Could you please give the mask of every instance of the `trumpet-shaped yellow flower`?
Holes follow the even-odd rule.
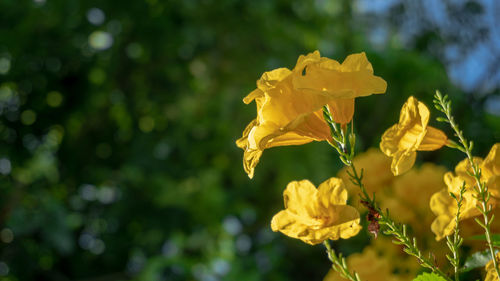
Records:
[[[290,182],[283,194],[285,209],[276,214],[273,218],[271,224],[272,231],[279,231],[290,237],[299,239],[309,244],[314,245],[322,242],[327,239],[336,240],[340,238],[346,239],[356,235],[361,230],[360,221],[360,217],[358,211],[353,207],[346,205],[347,197],[347,192],[341,179],[335,178],[331,178],[321,184],[317,190],[309,180],[296,181]]]
[[[413,97],[410,97],[401,109],[399,123],[386,130],[382,137],[380,148],[385,154],[392,157],[391,169],[394,175],[399,175],[409,170],[414,164],[416,157],[416,151],[427,151],[436,150],[445,145],[447,141],[447,137],[441,130],[428,126],[430,114],[429,110],[424,104]]]
[[[499,281],[498,275],[497,275],[493,262],[493,260],[491,260],[485,265],[486,276],[484,280],[485,281]],[[496,257],[497,262],[500,262],[500,253],[498,253],[497,252]]]
[[[471,176],[472,170],[468,159],[463,159],[455,168],[455,173],[449,172],[444,175],[444,181],[447,187],[431,196],[430,207],[433,213],[437,216],[431,225],[431,229],[436,236],[436,241],[453,233],[456,225],[455,218],[457,210],[456,201],[448,194],[453,192],[457,197],[461,188],[465,182],[466,191],[463,195],[463,204],[461,208],[459,220],[463,220],[480,215],[479,210],[475,207],[480,205],[475,189],[476,183],[475,179]],[[500,142],[493,146],[488,155],[484,160],[478,157],[474,157],[473,161],[477,163],[482,172],[481,175],[481,182],[487,183],[488,189],[492,196],[489,203],[494,207],[500,203]]]
[[[263,150],[276,146],[299,145],[311,142],[331,139],[329,127],[323,119],[322,107],[328,105],[335,122],[342,124],[350,122],[354,112],[354,98],[369,95],[373,93],[384,93],[386,89],[386,82],[381,78],[373,75],[373,70],[364,53],[350,55],[342,64],[328,58],[320,57],[319,51],[304,56],[300,56],[294,69],[280,68],[264,73],[257,83],[257,88],[242,100],[247,104],[255,100],[257,107],[257,118],[252,121],[243,132],[243,136],[237,141],[237,146],[244,150],[244,167],[249,177],[253,177],[254,169],[258,162]],[[320,90],[316,90],[313,84],[322,85]]]

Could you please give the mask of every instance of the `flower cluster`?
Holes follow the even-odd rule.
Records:
[[[291,181],[283,192],[284,208],[272,217],[271,229],[312,245],[324,242],[335,272],[330,272],[324,280],[333,281],[342,278],[359,281],[359,277],[368,280],[411,280],[424,267],[448,281],[445,265],[442,270],[437,266],[448,259],[458,281],[460,261],[458,250],[464,241],[457,233],[448,240],[448,249],[437,241],[457,230],[457,222],[482,214],[491,256],[495,256],[489,232],[500,225],[494,224],[490,213],[500,202],[500,143],[495,144],[486,158],[472,158],[471,145],[466,141],[450,113],[450,101],[437,92],[434,102],[437,109],[447,116],[437,121],[449,122],[461,144],[448,139],[444,132],[429,125],[430,112],[426,105],[410,96],[401,109],[399,121],[384,132],[378,150],[372,149],[354,158],[355,136],[351,122],[354,112],[354,101],[356,97],[385,93],[387,85],[383,79],[374,75],[372,66],[364,53],[350,55],[341,63],[321,56],[317,50],[299,58],[293,69],[281,68],[264,73],[257,83],[257,88],[244,98],[246,105],[255,100],[258,115],[246,128],[235,144],[244,150],[243,165],[246,173],[251,178],[264,150],[272,147],[305,144],[314,141],[326,141],[335,148],[346,167],[338,173],[338,178],[332,177],[316,187],[309,180]],[[349,256],[346,262],[341,255],[337,256],[326,240],[346,239],[357,235],[361,228],[359,215],[368,209],[369,231],[377,235],[381,226],[384,234],[393,235],[395,245],[383,238],[378,238],[361,253]],[[442,167],[429,163],[413,169],[417,152],[437,150],[444,146],[459,149],[469,157],[457,165],[454,172],[448,172]],[[487,280],[495,280],[500,275],[495,259],[486,266]],[[401,226],[390,217],[390,213],[396,213]],[[402,258],[404,252],[417,259]],[[424,245],[425,251],[417,248],[417,240],[419,245]],[[358,273],[352,275],[347,265]],[[347,205],[349,194],[353,206]],[[454,257],[445,254],[449,249]],[[415,234],[417,238],[407,235]]]
[[[323,118],[323,107],[327,107],[331,113],[332,121],[343,126],[351,121],[354,113],[354,98],[385,93],[387,84],[383,79],[374,75],[372,66],[364,53],[350,55],[342,63],[320,56],[320,52],[316,51],[305,56],[301,55],[293,69],[281,68],[264,73],[257,83],[257,88],[244,98],[246,105],[255,100],[257,108],[257,116],[245,129],[241,138],[237,140],[236,145],[244,150],[243,165],[245,171],[251,179],[254,174],[254,170],[264,150],[271,147],[304,144],[313,141],[332,141],[330,127]],[[279,231],[291,237],[300,239],[309,244],[317,244],[329,239],[349,238],[357,234],[360,230],[358,210],[346,205],[348,194],[341,179],[331,178],[316,188],[307,180],[291,182],[284,192],[285,209],[274,216],[271,224],[273,231]]]
[[[350,55],[341,63],[331,59],[320,56],[320,52],[316,51],[305,56],[300,56],[295,66],[292,70],[281,68],[266,72],[262,76],[257,82],[257,88],[242,100],[247,104],[255,100],[257,108],[257,116],[245,129],[241,138],[237,140],[237,146],[244,150],[243,164],[248,176],[252,178],[257,164],[264,150],[271,147],[304,144],[314,141],[331,140],[330,130],[323,118],[322,107],[327,105],[333,113],[333,118],[336,123],[345,124],[350,122],[354,113],[354,98],[359,97],[385,93],[387,84],[383,79],[373,75],[373,69],[364,53]]]
[[[463,220],[477,216],[481,214],[477,207],[480,203],[477,196],[476,181],[471,175],[472,170],[468,159],[463,159],[455,168],[455,173],[449,172],[444,175],[444,181],[447,187],[433,195],[430,201],[430,207],[433,213],[437,216],[432,224],[431,228],[436,236],[436,241],[453,233],[456,225],[455,218],[457,210],[457,206],[455,201],[450,195],[450,193],[458,196],[460,189],[464,183],[466,190],[463,196],[464,200],[459,219]],[[500,203],[500,142],[493,146],[485,159],[475,157],[474,162],[478,164],[481,171],[481,182],[487,183],[486,184],[491,195],[490,204],[494,207]]]

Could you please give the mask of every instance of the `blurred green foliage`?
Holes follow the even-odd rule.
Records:
[[[282,208],[281,194],[288,181],[307,178],[318,184],[338,171],[340,164],[332,150],[322,142],[297,147],[277,148],[266,151],[251,182],[242,169],[242,153],[234,143],[255,113],[254,105],[246,106],[240,100],[253,89],[261,73],[279,67],[292,67],[299,55],[318,49],[326,56],[341,60],[349,53],[366,51],[376,73],[389,83],[387,95],[362,98],[357,101],[355,124],[360,137],[359,151],[378,144],[381,133],[397,120],[400,107],[410,94],[430,104],[435,88],[449,94],[454,102],[457,118],[466,133],[475,139],[477,154],[484,155],[494,141],[499,141],[499,117],[485,113],[481,99],[468,95],[451,85],[440,61],[419,50],[402,50],[395,37],[384,49],[373,50],[353,18],[350,1],[204,1],[116,0],[96,1],[58,0],[2,0],[0,4],[0,237],[0,275],[7,280],[322,280],[330,265],[321,247],[312,247],[270,231],[269,222],[273,214]],[[452,167],[462,156],[445,150],[420,156]],[[360,251],[368,236],[364,231],[360,236],[336,246],[346,253]]]

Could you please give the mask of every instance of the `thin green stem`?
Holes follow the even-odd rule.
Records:
[[[454,198],[457,204],[457,210],[455,218],[455,228],[453,237],[453,241],[448,235],[447,238],[447,245],[451,252],[453,256],[446,255],[447,258],[454,267],[454,271],[455,281],[459,281],[459,272],[460,262],[459,249],[463,242],[463,238],[459,234],[459,222],[461,209],[463,202],[463,195],[466,190],[466,186],[464,182],[460,190],[458,197],[454,194],[450,192],[450,196]]]
[[[449,101],[447,95],[442,96],[440,92],[436,91],[434,103],[435,103],[437,109],[445,114],[446,118],[445,120],[438,119],[438,121],[443,121],[449,123],[459,140],[460,144],[454,143],[451,146],[465,153],[472,169],[472,175],[476,181],[475,190],[477,193],[477,197],[480,202],[480,206],[477,207],[483,216],[483,222],[480,222],[477,218],[476,221],[484,230],[488,246],[497,276],[500,280],[500,272],[493,247],[490,227],[494,217],[490,215],[492,208],[488,203],[491,196],[485,183],[481,181],[481,173],[480,169],[473,159],[472,152],[473,143],[467,141],[462,132],[459,128],[451,114],[451,101]]]
[[[430,259],[425,257],[417,246],[416,238],[408,236],[406,229],[406,225],[396,223],[390,218],[389,214],[382,211],[373,198],[369,196],[362,182],[362,176],[359,175],[352,161],[350,167],[351,171],[349,174],[354,183],[359,187],[362,193],[360,197],[362,201],[367,202],[368,207],[373,209],[379,216],[378,223],[386,227],[384,234],[393,236],[398,241],[392,241],[403,246],[406,253],[415,257],[419,261],[420,265],[431,270],[435,273],[441,276],[447,280],[451,280],[448,276],[437,267]]]
[[[329,259],[332,263],[332,268],[336,271],[344,278],[353,281],[361,281],[361,280],[359,276],[356,272],[351,273],[348,269],[345,259],[340,253],[337,257],[337,255],[333,249],[332,249],[327,239],[323,243],[326,248],[326,251]]]

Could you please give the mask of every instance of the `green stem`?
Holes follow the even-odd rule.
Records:
[[[401,225],[397,224],[390,218],[388,214],[383,212],[378,206],[373,198],[369,196],[362,182],[362,176],[359,175],[352,161],[349,167],[352,169],[349,174],[354,183],[359,187],[362,193],[361,196],[361,200],[368,202],[368,205],[376,211],[380,216],[378,220],[379,223],[387,227],[386,234],[392,235],[398,240],[398,244],[404,245],[404,251],[408,254],[414,256],[422,266],[431,270],[445,279],[451,281],[449,277],[430,261],[432,260],[425,257],[417,246],[416,239],[408,236],[406,232],[406,225]]]
[[[445,114],[448,122],[454,131],[459,140],[461,147],[455,147],[465,153],[471,166],[473,176],[476,182],[475,190],[477,191],[480,202],[480,206],[478,207],[483,217],[483,224],[478,220],[475,221],[484,229],[488,246],[497,276],[500,280],[500,272],[493,247],[490,227],[494,217],[489,217],[491,210],[491,205],[487,205],[491,196],[486,185],[481,182],[481,172],[477,164],[474,162],[472,154],[472,144],[467,141],[463,135],[462,131],[460,131],[451,114],[451,102],[446,99],[448,99],[446,95],[443,97],[438,91],[435,96],[437,108]]]
[[[356,272],[352,273],[348,270],[347,265],[345,259],[341,255],[337,256],[334,250],[332,249],[327,239],[323,243],[326,248],[326,251],[328,255],[329,260],[332,262],[332,268],[336,271],[344,278],[353,281],[361,281],[359,276]]]
[[[459,234],[459,227],[460,213],[463,201],[463,195],[466,190],[466,186],[464,182],[460,190],[458,198],[453,193],[449,193],[455,200],[457,204],[457,210],[455,218],[455,228],[453,237],[453,241],[448,235],[447,238],[447,244],[449,248],[453,255],[453,257],[446,255],[447,258],[454,267],[454,271],[455,281],[459,281],[459,274],[460,260],[459,251],[461,244],[462,246],[463,240]]]

